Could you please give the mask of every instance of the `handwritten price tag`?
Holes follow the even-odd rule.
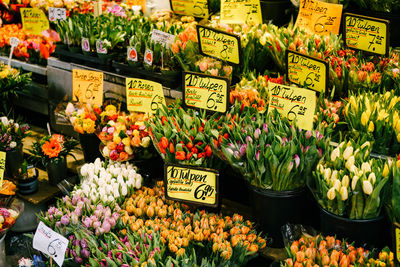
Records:
[[[0,151],[0,189],[2,186],[4,176],[6,161],[6,152]]]
[[[74,69],[72,70],[73,76],[73,100],[75,101],[77,100],[83,103],[91,103],[96,105],[101,106],[103,102],[103,73],[101,72]]]
[[[10,39],[10,43],[11,47],[8,61],[8,68],[12,67],[11,66],[11,61],[12,57],[15,47],[17,47],[19,43],[19,39],[15,37],[11,37]]]
[[[294,27],[301,29],[306,28],[315,33],[322,35],[328,35],[332,32],[336,34],[339,34],[343,5],[323,2],[316,0],[300,0],[300,7],[297,19]]]
[[[151,40],[152,42],[156,42],[168,47],[173,43],[174,43],[175,37],[174,35],[158,30],[154,29],[153,30],[151,34]]]
[[[400,262],[400,225],[398,223],[394,223],[394,242],[396,258],[398,263]]]
[[[48,10],[49,16],[49,21],[53,21],[62,20],[66,20],[66,9],[64,8],[59,8],[49,7],[49,12]]]
[[[240,0],[221,0],[221,22],[228,24],[240,24],[249,22],[253,22],[256,24],[262,24],[262,16],[261,11],[260,0],[250,0],[246,1]]]
[[[344,29],[343,34],[346,46],[351,48],[365,51],[373,53],[380,55],[384,55],[388,54],[389,50],[389,21],[375,18],[367,17],[355,14],[345,13],[344,16]]]
[[[27,32],[38,35],[43,31],[44,31],[50,28],[48,19],[41,9],[37,8],[21,8],[20,10],[21,14],[21,18],[23,27]]]
[[[206,75],[198,73],[190,72],[183,72],[184,96],[184,103],[186,106],[203,109],[209,110],[215,112],[220,112],[225,113],[228,107],[229,87],[229,83],[228,79],[223,78],[214,76]]]
[[[192,16],[200,18],[208,18],[209,16],[209,8],[208,0],[195,0],[191,1],[185,0],[170,0],[171,8],[173,12],[179,15],[183,15]]]
[[[313,130],[313,121],[316,105],[316,92],[306,89],[295,87],[281,85],[269,82],[268,86],[270,103],[269,104],[268,113],[275,109],[283,116],[287,118],[291,122],[296,121],[296,125],[300,128],[306,130]]]
[[[199,43],[200,52],[204,55],[213,57],[221,60],[235,64],[240,64],[240,40],[239,36],[222,31],[209,27],[197,25],[197,31]]]
[[[210,169],[196,167],[185,165],[170,164],[166,163],[164,167],[164,181],[166,196],[168,199],[181,201],[190,203],[199,204],[215,207],[218,207],[218,181],[217,179],[219,175],[218,171]]]
[[[286,57],[287,68],[288,78],[291,82],[295,83],[300,86],[304,86],[305,87],[316,91],[323,92],[327,89],[328,83],[328,63],[320,59],[302,54],[291,50],[287,50]]]
[[[61,267],[64,261],[65,252],[69,242],[65,237],[55,232],[50,228],[46,226],[43,222],[40,222],[36,230],[35,234],[33,238],[33,248],[38,250],[48,255],[55,260],[56,263]]]
[[[126,78],[126,87],[127,107],[129,111],[133,111],[153,113],[154,114],[162,105],[166,105],[165,99],[162,87],[163,86],[159,83],[142,79],[130,78]]]

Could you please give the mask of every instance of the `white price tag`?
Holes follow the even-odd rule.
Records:
[[[83,36],[81,43],[82,50],[86,52],[90,52],[90,43],[88,38],[84,38]]]
[[[129,46],[127,49],[127,57],[128,61],[132,61],[136,62],[138,61],[138,57],[136,49],[133,47]]]
[[[68,240],[63,236],[55,232],[50,228],[46,226],[43,222],[40,222],[36,230],[33,240],[33,248],[38,250],[48,255],[55,260],[55,261],[60,267],[63,264],[65,255],[66,248],[68,247]]]
[[[146,48],[144,59],[144,62],[149,65],[152,65],[153,61],[153,51],[150,49]]]
[[[12,67],[11,66],[11,61],[12,57],[15,47],[17,47],[19,43],[19,39],[15,37],[11,37],[10,39],[10,43],[11,47],[8,61],[8,68]]]
[[[173,35],[159,30],[153,29],[151,36],[151,40],[152,42],[156,42],[162,44],[166,46],[169,46],[173,44],[175,40],[175,36]]]
[[[49,7],[49,21],[66,20],[66,9],[64,8],[59,8]]]
[[[101,40],[96,40],[96,49],[97,53],[102,54],[107,54],[107,49],[105,48],[103,48],[103,41]]]

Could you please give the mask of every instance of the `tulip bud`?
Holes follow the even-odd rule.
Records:
[[[329,200],[334,200],[336,196],[335,187],[334,189],[333,187],[329,189],[327,193],[327,196]]]
[[[372,133],[373,131],[374,133],[374,124],[371,120],[368,126],[368,131]]]
[[[388,175],[389,173],[389,168],[387,164],[385,162],[384,168],[382,174],[385,179]]]
[[[353,153],[353,148],[354,147],[350,146],[348,147],[347,147],[343,153],[343,158],[346,160],[348,160]]]
[[[368,122],[369,118],[366,112],[364,111],[361,116],[361,124],[364,126],[366,126]]]
[[[342,177],[342,181],[341,182],[343,187],[348,187],[349,185],[349,177],[350,176],[346,175]]]
[[[348,199],[348,194],[347,187],[342,186],[340,189],[341,198],[343,201]]]
[[[338,191],[339,191],[341,187],[341,183],[337,178],[334,183],[334,186],[333,186],[337,192]]]
[[[354,156],[350,156],[347,160],[346,164],[345,165],[348,170],[350,170],[351,166],[353,166],[355,162],[355,160]]]
[[[318,164],[317,169],[318,171],[319,169],[320,173],[324,173],[324,168],[322,164]]]
[[[254,138],[257,139],[258,139],[261,133],[261,130],[258,128],[257,128],[254,133]]]
[[[371,183],[369,182],[371,181],[365,180],[364,180],[362,184],[363,192],[368,195],[370,195],[372,193],[373,189],[373,187]]]
[[[324,178],[327,182],[330,178],[331,176],[331,169],[330,168],[326,168],[324,171]]]
[[[340,153],[340,149],[338,147],[334,149],[331,154],[331,161],[333,162],[335,161],[338,156],[339,158]]]
[[[354,165],[352,165],[349,170],[350,172],[356,175],[358,175],[358,170],[356,166]]]
[[[352,111],[353,110],[357,110],[357,106],[356,101],[354,96],[351,96],[350,99],[350,103]]]
[[[331,179],[336,180],[338,175],[338,171],[336,170],[334,170],[331,175]]]
[[[368,177],[368,181],[373,185],[374,185],[376,181],[376,177],[374,172],[371,172]]]
[[[357,183],[359,179],[359,177],[357,176],[353,176],[351,186],[353,191],[354,191],[357,185]]]

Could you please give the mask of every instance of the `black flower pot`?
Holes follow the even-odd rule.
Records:
[[[49,183],[52,185],[56,185],[67,177],[67,165],[65,157],[62,157],[57,159],[53,160],[47,164],[46,168],[48,175]]]
[[[272,23],[278,26],[281,26],[289,22],[291,18],[291,13],[292,5],[290,1],[291,0],[261,0],[260,2],[263,22],[267,22],[271,20],[272,20]]]
[[[250,185],[251,204],[254,220],[258,223],[261,230],[273,239],[272,247],[284,247],[281,231],[282,226],[288,223],[297,224],[305,224],[307,217],[306,210],[310,208],[307,196],[307,191],[305,187],[297,190],[287,191],[276,191],[258,188]]]
[[[93,162],[97,159],[95,158],[99,158],[103,159],[99,150],[100,140],[95,134],[79,134],[80,144],[81,142],[82,149],[84,156],[85,162]]]
[[[386,216],[381,216],[372,219],[354,220],[338,216],[325,210],[320,206],[320,221],[322,234],[331,235],[336,235],[337,238],[347,238],[349,242],[356,242],[356,245],[362,246],[362,245],[366,244],[372,247],[382,248],[390,244],[390,234],[391,228]]]
[[[6,152],[6,165],[5,169],[6,173],[6,176],[10,178],[16,178],[18,175],[18,171],[20,168],[23,162],[23,145],[21,144],[14,149]]]
[[[18,181],[18,191],[20,194],[27,195],[35,193],[38,189],[38,178],[37,180],[38,175],[38,171],[36,168],[35,172],[36,174],[34,177],[28,178],[27,174],[21,175],[19,176]]]

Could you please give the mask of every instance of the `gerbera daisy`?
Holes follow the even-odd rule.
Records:
[[[62,147],[60,143],[52,138],[50,141],[46,141],[42,146],[42,150],[44,154],[48,156],[49,158],[53,158],[58,157],[58,156],[62,149]]]

